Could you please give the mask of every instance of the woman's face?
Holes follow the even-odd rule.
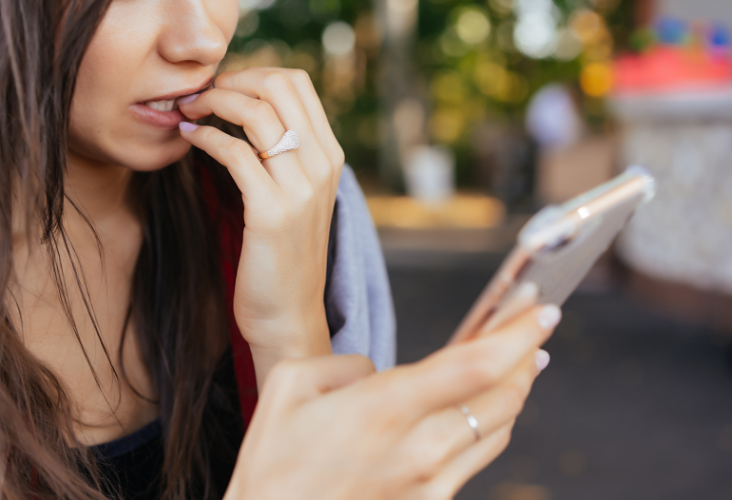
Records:
[[[134,170],[147,171],[158,169],[176,161],[185,155],[190,146],[180,135],[177,124],[185,118],[178,110],[175,99],[198,92],[209,85],[234,33],[238,19],[238,0],[113,0],[87,51],[81,65],[71,109],[69,140],[71,156],[96,162],[123,166]]]

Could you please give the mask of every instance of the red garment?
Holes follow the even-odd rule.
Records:
[[[249,346],[242,336],[237,326],[234,315],[233,306],[236,272],[241,252],[244,222],[242,213],[234,217],[226,217],[224,213],[219,210],[215,189],[209,173],[204,167],[200,168],[202,189],[212,217],[220,226],[220,244],[222,270],[226,288],[226,306],[230,328],[230,339],[237,380],[242,416],[247,427],[254,413],[258,398],[256,378],[252,356]]]

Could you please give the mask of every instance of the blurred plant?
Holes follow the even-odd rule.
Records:
[[[585,96],[585,107],[591,119],[602,120],[601,98],[609,89],[609,59],[618,46],[627,44],[631,0],[422,0],[419,4],[415,61],[424,85],[419,90],[428,105],[427,131],[431,142],[451,146],[457,154],[459,180],[468,181],[471,150],[470,139],[473,128],[487,120],[517,122],[529,97],[546,83],[558,81],[578,83]],[[301,68],[309,73],[320,95],[334,130],[345,150],[349,162],[357,169],[376,169],[379,149],[385,141],[383,121],[391,118],[380,116],[378,88],[379,58],[384,29],[376,20],[377,4],[366,0],[240,0],[242,16],[223,67],[232,69],[255,65],[269,65]]]
[[[429,83],[427,87],[432,110],[429,126],[430,138],[433,142],[451,146],[458,154],[458,173],[462,182],[471,181],[470,162],[473,136],[470,131],[487,120],[515,125],[522,117],[527,101],[538,89],[551,82],[561,82],[578,85],[584,97],[584,109],[591,122],[600,122],[605,118],[601,100],[611,89],[610,59],[617,48],[627,46],[632,5],[629,0],[488,0],[484,3],[465,0],[426,0],[420,4],[419,21],[419,60]]]

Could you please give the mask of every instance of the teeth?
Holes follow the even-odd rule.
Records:
[[[178,106],[175,99],[171,100],[155,101],[150,101],[143,103],[147,106],[151,108],[156,110],[165,112],[167,111],[171,111],[178,108]]]

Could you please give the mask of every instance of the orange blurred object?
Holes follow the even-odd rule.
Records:
[[[626,55],[618,57],[613,65],[614,81],[613,91],[617,94],[683,90],[702,90],[729,86],[732,82],[732,60],[726,57],[715,56],[703,50],[669,46],[657,46],[640,55]]]

